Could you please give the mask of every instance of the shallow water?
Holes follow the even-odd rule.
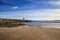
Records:
[[[53,28],[60,28],[60,23],[53,23],[41,22],[25,22],[23,23],[27,25],[38,26],[44,27]]]

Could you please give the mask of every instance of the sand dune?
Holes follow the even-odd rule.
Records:
[[[19,26],[21,27],[9,28],[0,28],[0,40],[60,40],[60,29],[52,28],[43,28],[31,26]]]

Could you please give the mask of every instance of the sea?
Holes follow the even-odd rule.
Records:
[[[47,22],[23,22],[23,24],[34,26],[36,26],[48,28],[60,28],[60,23],[53,23],[49,22],[51,23]]]

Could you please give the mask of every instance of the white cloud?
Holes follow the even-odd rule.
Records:
[[[3,12],[7,15],[4,15],[8,17],[10,16],[10,18],[22,18],[25,17],[26,19],[35,20],[60,20],[60,9],[41,9],[39,10],[32,10],[24,11],[20,11],[8,12]],[[3,13],[2,14],[3,16]],[[8,13],[9,13],[9,14],[8,15]],[[0,14],[0,16],[1,16],[1,15]],[[13,17],[11,17],[11,16],[12,16]]]
[[[27,15],[26,19],[28,16],[29,19],[29,15],[31,19],[40,20],[60,20],[60,9],[44,9],[40,10],[28,11],[27,14],[24,14],[26,17]]]
[[[18,7],[19,6],[15,6],[11,7],[11,9],[17,9]]]
[[[47,3],[55,5],[60,5],[60,1],[50,1]]]

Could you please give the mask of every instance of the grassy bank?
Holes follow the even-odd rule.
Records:
[[[8,28],[12,27],[16,27],[21,26],[26,24],[6,24],[8,25],[4,24],[0,24],[0,27],[10,27]]]

